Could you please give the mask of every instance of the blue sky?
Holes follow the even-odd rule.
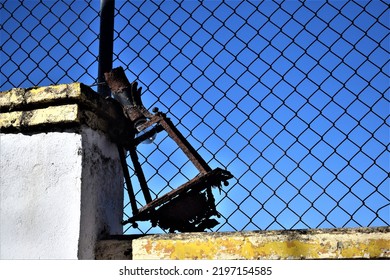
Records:
[[[227,231],[238,230],[375,226],[388,225],[390,221],[389,176],[389,6],[381,1],[303,1],[225,1],[162,1],[117,1],[115,22],[114,67],[123,66],[130,80],[137,80],[144,90],[143,99],[147,107],[158,107],[169,115],[181,131],[211,166],[226,168],[236,176],[220,195],[216,189],[217,208],[223,216],[215,230]],[[33,1],[3,1],[0,7],[2,48],[1,52],[0,85],[1,90],[19,86],[24,87],[78,81],[93,85],[97,76],[99,1],[44,1],[44,5]],[[166,134],[160,133],[153,144],[140,146],[140,155],[152,192],[160,195],[194,177],[198,173]],[[148,231],[150,224],[141,225],[141,232]],[[138,229],[130,229],[125,233],[140,233]],[[137,196],[142,206],[143,200],[140,192]],[[149,232],[161,232],[155,228]]]

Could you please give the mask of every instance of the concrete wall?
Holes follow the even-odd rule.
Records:
[[[82,130],[83,159],[82,164],[81,184],[82,188],[81,195],[81,207],[79,251],[78,257],[82,259],[95,259],[95,243],[101,239],[113,234],[122,234],[123,230],[122,222],[123,214],[123,196],[124,192],[123,185],[123,175],[117,145],[111,142],[103,133],[88,128]]]
[[[0,259],[94,259],[96,241],[109,235],[122,233],[123,193],[123,176],[117,146],[102,128],[109,127],[108,117],[99,115],[98,111],[105,108],[93,108],[93,104],[105,104],[108,112],[112,109],[109,104],[101,103],[98,96],[93,96],[79,84],[32,89],[16,89],[6,92],[0,93],[0,128],[2,132],[0,136]]]
[[[35,135],[13,134],[0,134],[0,141],[1,156],[0,167],[1,172],[0,183],[1,187],[0,206],[0,255],[1,259],[30,258],[77,258],[80,223],[80,210],[82,159],[82,136],[75,133],[40,133]]]

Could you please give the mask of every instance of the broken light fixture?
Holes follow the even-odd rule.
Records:
[[[134,137],[127,146],[119,149],[133,216],[122,223],[125,224],[130,223],[137,228],[137,221],[151,221],[152,226],[158,226],[171,232],[180,231],[180,232],[201,231],[215,226],[219,223],[211,216],[218,216],[212,191],[212,187],[221,187],[221,184],[228,185],[227,181],[233,177],[230,172],[219,168],[212,169],[190,144],[165,114],[154,108],[152,114],[143,105],[141,99],[141,91],[136,82],[130,84],[124,73],[123,68],[119,67],[105,74],[105,78],[114,98],[120,103],[125,115],[130,121]],[[153,200],[137,154],[137,147],[140,143],[153,141],[156,134],[164,130],[167,132],[197,169],[200,173],[194,178],[175,189]],[[138,209],[125,158],[124,149],[128,151],[146,203],[142,208]]]

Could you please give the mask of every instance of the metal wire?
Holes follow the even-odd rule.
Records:
[[[212,168],[225,167],[235,175],[230,185],[215,194],[220,223],[213,231],[383,226],[390,225],[389,149],[389,5],[383,1],[138,1],[116,1],[113,66],[126,66],[129,79],[137,80],[144,89],[143,98],[145,106],[167,112],[179,129]],[[89,85],[96,84],[99,24],[98,4],[91,1],[21,2],[8,0],[0,3],[2,45],[1,50],[0,89],[79,81]],[[153,196],[158,197],[197,175],[197,171],[166,134],[159,134],[151,145],[140,145],[139,156]],[[136,229],[124,227],[125,234],[163,232],[145,223]],[[135,179],[133,183],[139,207],[146,204]],[[124,219],[131,213],[129,201],[124,202]]]
[[[82,1],[29,1],[7,0],[0,2],[1,45],[0,54],[1,58],[0,73],[0,88],[4,90],[16,87],[26,87],[82,81],[86,84],[93,84],[97,79],[97,63],[99,28],[99,4],[92,0]]]
[[[130,73],[148,89],[143,97],[148,98],[150,106],[158,106],[172,115],[179,127],[210,165],[227,167],[235,176],[235,182],[217,198],[217,209],[223,214],[216,231],[376,226],[389,224],[389,145],[388,46],[388,5],[379,1],[366,2],[340,1],[336,3],[317,1],[232,1],[226,2],[196,1],[138,1],[121,3],[117,5],[115,63],[127,66]],[[178,153],[168,138],[161,137],[153,146],[140,152],[144,157],[144,165],[149,171],[149,184],[157,197],[195,175],[186,162],[177,161]],[[160,232],[145,225],[138,229],[126,228],[126,233]],[[139,195],[140,205],[145,203]]]

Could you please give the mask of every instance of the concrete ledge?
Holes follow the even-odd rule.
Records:
[[[85,124],[93,129],[101,131],[109,135],[114,142],[121,142],[132,138],[132,129],[124,116],[122,109],[111,99],[106,99],[102,97],[88,87],[80,83],[73,83],[71,84],[58,85],[43,87],[36,87],[25,89],[17,88],[2,92],[0,92],[0,130],[4,133],[40,131],[60,131],[65,128],[78,126]]]
[[[0,97],[0,111],[17,110],[28,105],[37,104],[49,104],[60,100],[71,99],[82,99],[83,95],[80,93],[87,90],[85,90],[86,87],[79,83],[74,83],[70,84],[54,85],[44,87],[20,88],[14,88],[10,90],[1,92]]]
[[[34,127],[46,125],[53,125],[75,123],[80,124],[80,119],[79,114],[78,105],[74,104],[69,105],[55,106],[51,106],[46,108],[33,110],[29,111],[16,111],[4,113],[0,113],[0,126],[3,131],[9,129],[21,130],[25,127]]]
[[[385,259],[390,259],[390,227],[380,227],[376,228],[336,229],[313,230],[268,231],[256,232],[212,233],[188,233],[145,236],[131,240],[115,240],[109,240],[101,241],[99,259],[105,259],[123,256],[125,252],[112,251],[112,249],[125,248],[129,249],[132,242],[132,259],[214,259],[225,260],[240,259],[244,260],[267,259]]]

